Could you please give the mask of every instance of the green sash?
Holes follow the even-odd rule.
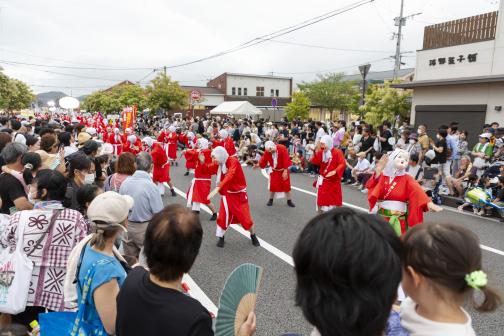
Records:
[[[381,216],[390,218],[389,219],[389,223],[399,237],[402,235],[401,225],[400,221],[404,219],[406,226],[406,232],[409,228],[407,218],[407,212],[399,215],[397,211],[388,210],[390,209],[379,208],[378,212]]]

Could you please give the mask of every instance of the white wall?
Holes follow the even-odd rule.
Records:
[[[264,87],[264,97],[270,97],[270,89],[279,90],[279,97],[290,97],[290,89],[291,81],[288,79],[284,79],[266,78],[256,77],[238,76],[228,75],[227,84],[227,95],[232,95],[232,88],[235,87],[236,89],[236,96],[238,93],[238,88],[242,88],[242,95],[244,95],[243,89],[247,87],[247,96],[256,96],[256,87]]]
[[[224,95],[203,95],[202,97],[203,99],[199,105],[206,106],[217,106],[222,103],[224,102]]]
[[[421,50],[417,52],[417,63],[415,80],[430,80],[482,76],[490,75],[492,72],[492,67],[494,47],[494,41],[488,41],[449,47],[426,50]],[[477,53],[476,62],[470,63],[467,58],[469,54]],[[448,64],[448,57],[455,57],[455,64]],[[446,64],[439,64],[438,58],[446,58]],[[462,62],[458,62],[456,59],[461,55],[466,59]],[[436,60],[436,66],[430,66],[430,60]],[[499,61],[504,64],[504,58]]]
[[[486,123],[490,123],[494,121],[501,123],[504,118],[504,111],[499,112],[495,111],[495,106],[504,106],[504,83],[498,84],[457,85],[447,86],[419,87],[415,89],[412,104],[411,121],[413,125],[415,121],[415,105],[472,105],[487,104]]]
[[[494,62],[492,72],[493,75],[504,74],[504,0],[500,0],[500,7],[499,11],[498,20],[497,32],[495,42],[495,47]]]

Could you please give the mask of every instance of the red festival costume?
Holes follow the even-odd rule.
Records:
[[[393,216],[400,220],[401,227],[401,231],[404,235],[408,227],[414,226],[423,222],[423,212],[428,211],[427,204],[432,201],[413,177],[407,174],[391,178],[382,174],[377,178],[373,175],[369,180],[366,185],[368,189],[368,197],[369,205],[371,210],[376,209],[386,220],[390,221]],[[403,206],[405,209],[398,209],[398,206]]]
[[[158,183],[171,182],[170,175],[170,167],[168,159],[166,153],[162,147],[159,143],[154,143],[152,147],[151,154],[153,161],[153,182]]]
[[[161,143],[163,143],[163,148],[164,148],[167,155],[170,160],[175,161],[177,158],[177,154],[178,136],[175,131],[171,131],[169,130],[167,131],[163,130],[159,135],[157,141]]]
[[[224,147],[229,155],[230,156],[237,156],[237,153],[236,148],[234,142],[231,137],[227,137],[224,141]]]
[[[210,202],[207,198],[210,193],[211,189],[211,174],[209,174],[207,169],[205,169],[205,165],[208,165],[212,163],[211,153],[211,149],[203,149],[197,154],[202,154],[205,158],[203,165],[198,159],[195,169],[195,175],[188,190],[187,195],[187,206],[189,207],[193,203],[210,204]]]
[[[330,151],[332,157],[327,160],[327,162],[323,162],[323,151],[321,150],[317,151],[311,160],[312,165],[320,166],[320,174],[316,182],[317,192],[317,208],[326,207],[342,206],[342,197],[341,180],[346,166],[346,162],[343,154],[341,150],[334,148]],[[333,171],[337,172],[334,175],[327,177],[328,174]]]
[[[269,188],[269,192],[290,192],[291,190],[289,168],[292,164],[290,158],[287,148],[284,145],[276,144],[276,151],[277,155],[276,166],[274,161],[273,152],[265,151],[263,155],[259,161],[260,168],[264,169],[268,165],[273,169],[270,175]],[[286,170],[288,175],[287,179],[283,179],[283,171]]]
[[[250,230],[254,224],[250,212],[248,198],[246,190],[247,186],[246,180],[239,160],[235,157],[228,157],[225,164],[227,171],[221,174],[221,179],[217,186],[220,188],[221,199],[217,223],[217,237],[223,237],[226,231],[231,224],[240,224],[246,230]],[[211,163],[205,167],[207,173],[214,174],[218,173],[219,163]]]

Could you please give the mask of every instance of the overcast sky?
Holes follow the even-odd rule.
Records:
[[[0,62],[9,61],[46,65],[87,67],[129,67],[152,68],[183,63],[229,49],[249,40],[353,3],[358,0],[265,0],[243,1],[219,0],[141,0],[0,0]],[[167,73],[184,85],[206,85],[206,80],[225,72],[263,74],[272,73],[292,77],[296,82],[313,80],[317,73],[330,71],[356,73],[358,64],[371,62],[373,71],[389,70],[393,68],[393,61],[386,58],[394,54],[396,41],[390,40],[395,29],[393,19],[399,14],[400,0],[376,0],[359,8],[279,38],[281,42],[290,42],[342,49],[352,49],[351,51],[315,48],[275,42],[268,42],[205,62],[175,69],[169,69]],[[35,92],[60,91],[77,96],[110,86],[122,80],[138,81],[148,75],[151,70],[117,71],[62,69],[55,68],[0,64],[8,75],[28,82]],[[423,13],[408,21],[404,30],[403,51],[414,51],[405,55],[406,67],[415,67],[415,50],[422,48],[423,27],[430,24],[498,10],[499,0],[405,0],[405,15]],[[88,78],[78,78],[61,74],[72,74]],[[144,80],[152,79],[152,74]]]

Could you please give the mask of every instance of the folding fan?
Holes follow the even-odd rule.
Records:
[[[233,271],[227,279],[220,297],[219,304],[219,308],[216,320],[215,331],[215,336],[233,336],[238,335],[239,329],[242,324],[247,318],[250,312],[254,311],[257,298],[257,292],[259,288],[262,276],[263,268],[250,263],[246,263],[239,266]]]

